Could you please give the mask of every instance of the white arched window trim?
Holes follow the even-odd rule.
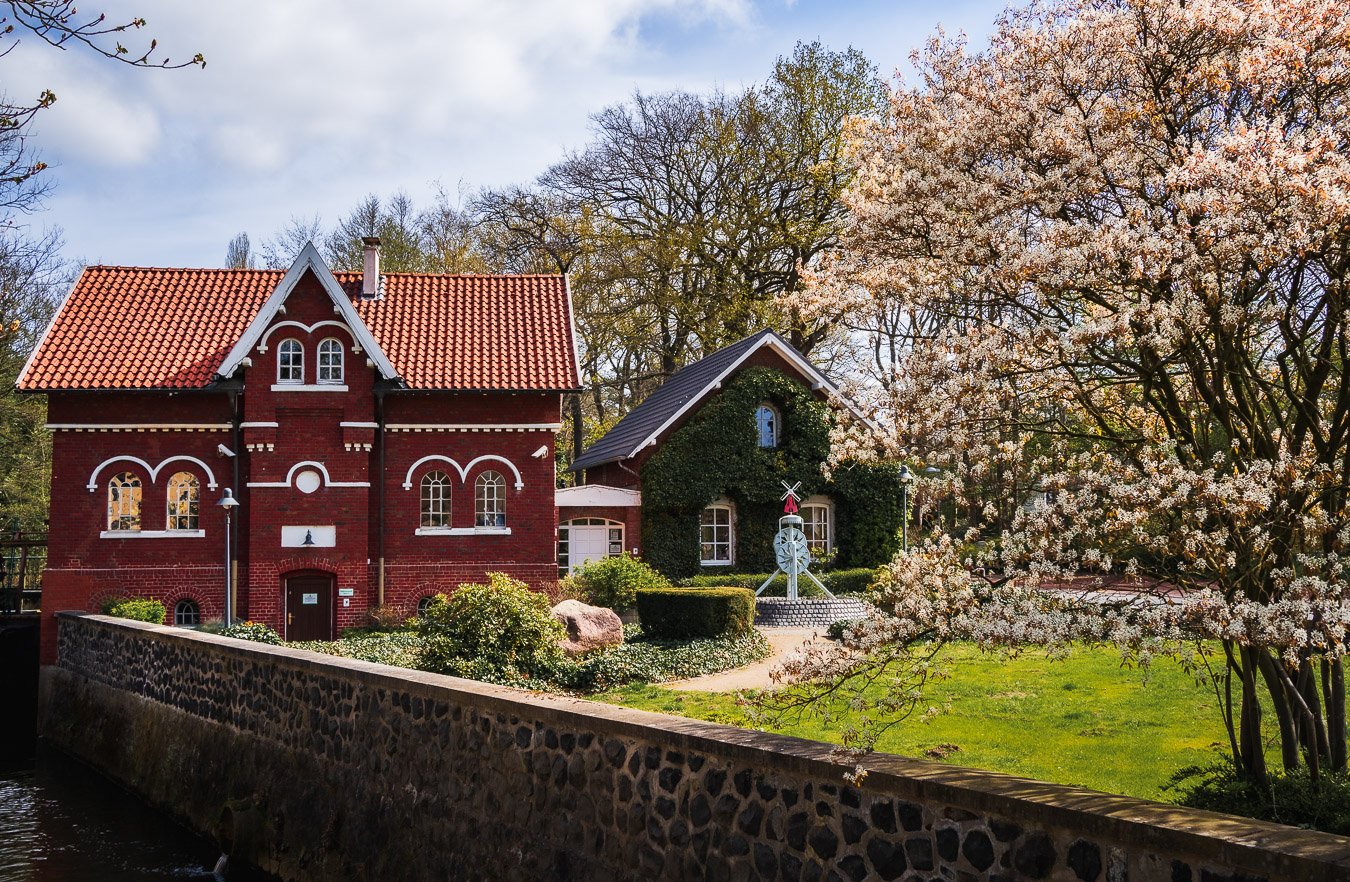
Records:
[[[523,483],[521,475],[518,469],[510,460],[498,455],[482,455],[475,458],[466,465],[462,466],[455,460],[447,456],[435,454],[422,457],[409,467],[402,485],[403,489],[408,490],[412,489],[412,479],[415,472],[423,465],[430,462],[443,462],[454,468],[459,475],[461,482],[466,482],[468,473],[478,465],[487,462],[495,462],[503,464],[511,473],[515,481],[514,488],[517,492],[523,490]]]
[[[716,500],[700,512],[699,528],[700,566],[729,566],[734,563],[735,545],[735,516],[733,504],[725,498]]]
[[[163,470],[166,465],[176,462],[186,462],[194,464],[200,468],[207,479],[207,488],[213,490],[217,488],[217,482],[211,469],[206,463],[195,457],[184,455],[179,455],[168,457],[152,468],[147,461],[135,456],[121,455],[108,458],[98,465],[91,474],[87,486],[89,492],[95,492],[98,487],[99,474],[110,465],[121,462],[129,462],[141,466],[148,474],[152,483],[157,479],[157,475]]]
[[[316,379],[319,384],[340,384],[344,382],[345,376],[344,351],[342,342],[336,338],[330,337],[320,341],[318,348],[317,370]]]

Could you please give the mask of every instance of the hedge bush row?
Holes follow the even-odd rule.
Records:
[[[104,602],[101,608],[102,614],[157,624],[164,624],[166,617],[166,609],[163,603],[157,600],[142,598],[113,598]]]
[[[755,607],[753,592],[733,586],[710,588],[683,588],[649,589],[637,593],[637,609],[644,633],[654,638],[686,638],[744,634],[753,630]]]
[[[863,595],[878,576],[875,568],[861,568],[843,569],[814,573],[831,593],[837,595]],[[749,574],[728,573],[724,574],[689,577],[676,583],[683,587],[709,587],[724,586],[745,588],[754,591],[769,577],[768,573]],[[786,597],[787,576],[779,573],[760,597]],[[818,587],[807,577],[799,577],[798,584],[799,597],[807,598],[823,596]]]

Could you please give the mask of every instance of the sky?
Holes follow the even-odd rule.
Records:
[[[860,48],[888,75],[907,68],[909,55],[940,27],[982,44],[1004,0],[421,0],[355,4],[346,0],[239,0],[205,3],[164,0],[110,0],[97,6],[112,20],[147,19],[147,26],[123,40],[133,52],[158,39],[156,55],[184,60],[201,51],[208,65],[171,71],[135,69],[76,49],[58,50],[30,36],[0,61],[5,93],[15,101],[51,88],[59,100],[38,117],[31,142],[49,165],[53,191],[41,211],[20,220],[34,231],[60,227],[67,257],[81,262],[149,266],[221,266],[229,239],[246,231],[256,247],[295,217],[319,217],[328,227],[367,195],[406,191],[419,206],[428,205],[439,185],[452,193],[528,182],[571,150],[585,147],[591,115],[640,91],[735,89],[762,81],[796,42],[818,40],[831,49]]]

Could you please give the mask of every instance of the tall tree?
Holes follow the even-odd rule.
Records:
[[[1350,615],[1345,555],[1350,549],[1350,379],[1345,370],[1350,324],[1350,24],[1341,4],[1324,0],[1176,2],[1169,0],[1055,0],[1004,14],[988,52],[971,54],[961,41],[934,39],[920,58],[918,86],[896,88],[887,119],[853,129],[853,150],[862,165],[847,199],[854,215],[840,257],[815,292],[821,310],[884,304],[916,321],[888,391],[894,432],[886,441],[965,475],[1023,474],[969,540],[996,581],[1023,584],[1090,573],[1135,576],[1188,592],[1179,603],[1103,613],[1089,604],[971,604],[970,575],[948,547],[897,562],[897,579],[882,600],[896,616],[886,626],[892,636],[916,633],[901,618],[953,634],[954,621],[986,641],[1112,637],[1142,656],[1164,649],[1204,662],[1208,637],[1222,648],[1213,676],[1238,770],[1258,783],[1268,776],[1261,704],[1275,716],[1284,768],[1347,768],[1343,661]],[[1033,488],[1047,492],[1043,504],[1018,506]],[[931,605],[925,587],[944,596]]]
[[[227,247],[225,262],[226,267],[234,269],[252,269],[254,265],[254,260],[251,250],[250,241],[246,232],[241,232],[232,239]]]

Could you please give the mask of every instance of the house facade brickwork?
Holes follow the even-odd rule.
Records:
[[[288,271],[191,271],[96,267],[85,271],[20,377],[19,389],[48,394],[53,456],[49,552],[43,610],[94,609],[107,597],[135,595],[159,598],[184,624],[224,616],[227,557],[224,497],[234,496],[228,559],[233,575],[235,616],[264,622],[289,639],[327,638],[363,622],[378,603],[410,613],[424,597],[499,570],[546,590],[557,580],[554,447],[563,393],[578,386],[569,299],[562,277],[380,275],[376,286],[357,274],[331,273],[311,245]]]

